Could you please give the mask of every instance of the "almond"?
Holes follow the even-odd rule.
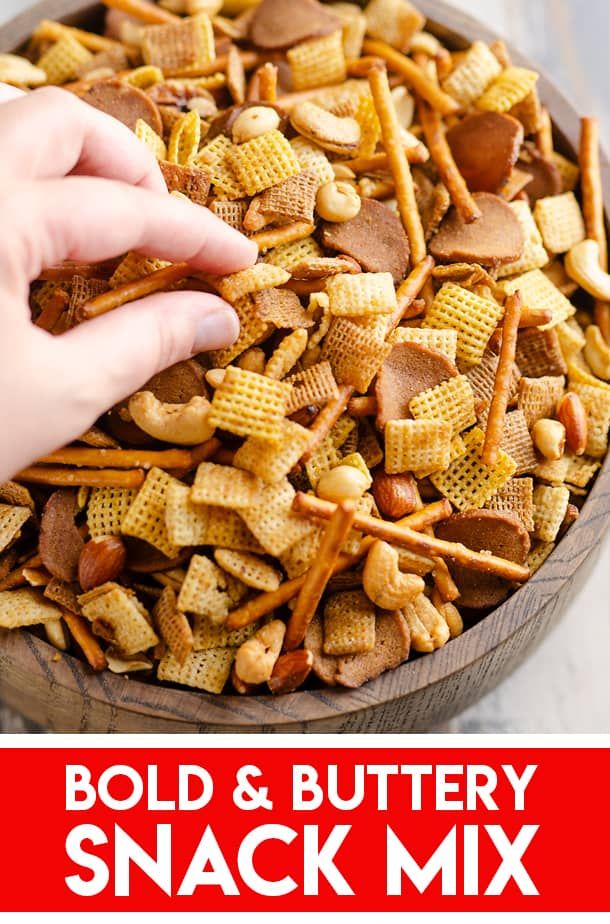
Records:
[[[565,428],[567,447],[578,456],[583,455],[586,449],[588,437],[588,424],[586,411],[578,394],[569,392],[561,399],[557,407],[557,414],[558,418]]]
[[[267,683],[272,694],[284,694],[293,692],[304,683],[313,666],[313,655],[311,651],[303,649],[299,649],[282,654],[276,662],[271,676]]]
[[[89,541],[84,547],[80,555],[78,570],[79,580],[82,590],[86,592],[109,581],[114,581],[120,575],[124,568],[126,559],[126,550],[121,538],[117,536],[107,536]]]
[[[379,511],[384,515],[393,519],[397,519],[414,511],[417,501],[417,494],[415,481],[411,474],[388,474],[379,470],[375,475],[372,486],[372,492]]]

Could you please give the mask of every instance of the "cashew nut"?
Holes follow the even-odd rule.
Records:
[[[594,297],[603,301],[610,301],[610,275],[602,269],[599,259],[599,245],[595,240],[585,239],[571,248],[565,258],[565,269],[569,277],[579,284],[582,288]]]
[[[206,371],[205,376],[207,383],[214,389],[218,388],[223,381],[226,374],[226,369],[222,368],[213,368]]]
[[[235,120],[232,129],[232,137],[234,142],[238,144],[244,143],[278,128],[280,121],[279,115],[273,108],[266,106],[253,106],[242,111]]]
[[[165,404],[157,399],[151,391],[136,393],[129,401],[129,411],[134,422],[146,433],[158,440],[178,445],[194,445],[205,441],[213,435],[214,429],[208,421],[211,405],[207,399],[201,396],[194,396],[187,404]]]
[[[400,572],[398,553],[390,544],[378,539],[373,544],[368,554],[363,573],[363,587],[370,600],[381,609],[396,610],[405,606],[423,592],[425,585],[421,576]]]
[[[361,199],[356,189],[348,182],[344,180],[337,180],[326,183],[319,188],[316,200],[316,208],[319,215],[323,220],[334,222],[343,222],[354,218],[359,213],[361,206]]]
[[[594,373],[598,377],[605,380],[610,380],[610,348],[606,342],[599,327],[595,325],[589,325],[586,330],[585,337],[584,357]]]
[[[255,635],[242,644],[237,652],[235,662],[235,671],[239,679],[246,683],[257,684],[266,682],[271,676],[275,664],[280,654],[286,629],[285,623],[280,620],[273,620],[257,631]]]
[[[554,461],[561,459],[564,453],[566,440],[566,430],[563,424],[558,420],[542,418],[534,423],[532,430],[532,436],[534,444],[539,451],[546,459]]]
[[[443,615],[435,607],[427,597],[422,593],[415,598],[411,603],[403,608],[401,612],[408,624],[411,636],[411,647],[417,652],[430,652],[444,646],[451,636],[449,625]]]
[[[363,473],[353,465],[341,464],[321,475],[316,487],[316,492],[319,497],[338,503],[345,500],[358,500],[367,489],[369,482]]]

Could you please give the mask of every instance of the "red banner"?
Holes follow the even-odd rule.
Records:
[[[3,822],[1,911],[469,911],[606,911],[610,906],[605,838],[610,825],[610,751],[606,749],[444,748],[247,749],[241,748],[4,749],[0,769],[1,818]]]

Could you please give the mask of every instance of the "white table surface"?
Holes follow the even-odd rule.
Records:
[[[610,733],[610,537],[605,536],[598,562],[587,585],[570,603],[563,621],[522,666],[496,690],[441,728],[430,730],[447,732],[550,733]],[[610,2],[604,0],[454,0],[455,6],[476,16],[502,34],[543,69],[582,113],[600,116],[606,147],[610,146],[610,111],[608,57],[610,42]],[[37,730],[14,713],[0,705],[0,729],[5,732],[24,732]],[[0,23],[28,6],[21,0],[0,0]]]

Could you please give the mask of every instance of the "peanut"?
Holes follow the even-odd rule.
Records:
[[[317,485],[316,492],[319,497],[337,503],[346,500],[358,500],[368,487],[368,482],[363,472],[351,465],[339,465],[321,475]]]

